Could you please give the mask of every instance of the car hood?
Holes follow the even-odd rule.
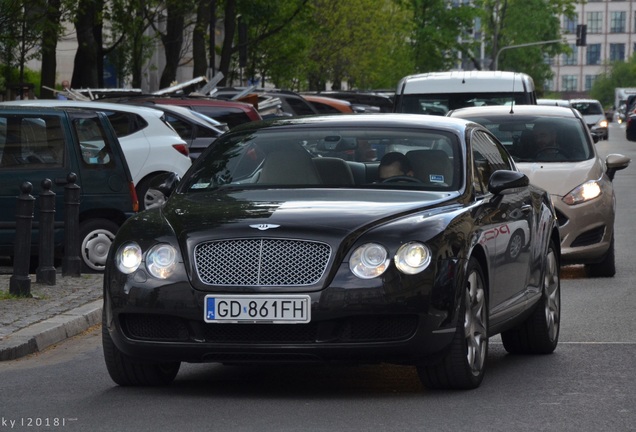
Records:
[[[606,117],[602,114],[596,114],[592,115],[585,115],[583,116],[584,122],[588,125],[594,125],[605,118]]]
[[[594,158],[589,160],[578,162],[557,163],[551,162],[516,163],[519,170],[528,176],[531,183],[548,191],[551,195],[564,196],[578,186],[590,180],[597,180],[602,177],[604,170],[603,162],[600,159]]]
[[[341,237],[347,233],[380,224],[397,215],[407,215],[414,212],[437,208],[452,204],[457,194],[385,190],[366,191],[347,189],[299,189],[291,190],[277,189],[273,190],[246,190],[231,192],[176,194],[169,199],[162,211],[164,218],[180,238],[185,239],[192,236],[199,236],[203,230],[208,238],[242,235],[262,235],[264,231],[269,229],[269,235],[301,233],[305,235],[311,232],[328,232],[337,237]]]

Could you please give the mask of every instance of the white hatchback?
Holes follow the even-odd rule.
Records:
[[[29,105],[74,107],[100,111],[107,115],[118,137],[133,179],[140,204],[141,210],[163,204],[163,197],[154,190],[149,191],[151,181],[156,175],[173,172],[182,177],[191,165],[191,161],[187,144],[165,120],[163,111],[152,108],[114,103],[91,101],[83,101],[43,99],[1,102],[7,105]]]

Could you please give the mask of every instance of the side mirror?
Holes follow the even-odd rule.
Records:
[[[496,195],[500,194],[506,190],[527,187],[529,184],[529,178],[524,174],[518,171],[500,170],[496,170],[490,177],[488,184],[488,190],[492,193]]]
[[[619,154],[608,154],[605,160],[607,168],[607,174],[611,181],[613,180],[616,172],[617,171],[624,169],[628,167],[631,161],[631,159],[623,155]]]
[[[160,192],[167,199],[174,191],[178,185],[180,181],[180,177],[174,172],[169,173],[165,173],[159,174],[152,179],[149,186],[149,190],[154,190]]]

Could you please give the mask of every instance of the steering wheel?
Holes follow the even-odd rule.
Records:
[[[395,176],[385,179],[380,183],[397,183],[401,182],[412,183],[422,183],[422,181],[414,176],[401,175],[399,176]]]

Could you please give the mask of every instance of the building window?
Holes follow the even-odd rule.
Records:
[[[585,89],[583,90],[590,91],[597,77],[597,75],[585,75]]]
[[[576,31],[578,20],[578,14],[574,14],[572,18],[564,17],[564,24],[563,29],[564,33],[576,34]]]
[[[587,12],[587,33],[593,34],[602,33],[602,26],[603,12]]]
[[[588,44],[586,52],[586,65],[600,65],[601,61],[601,44]]]
[[[576,91],[578,87],[577,82],[578,78],[577,75],[563,75],[562,78],[562,91]]]
[[[624,61],[625,59],[625,44],[619,43],[613,43],[611,44],[610,45],[610,61]]]
[[[544,90],[549,91],[553,91],[554,89],[554,84],[553,80],[546,80],[544,83]]]
[[[610,12],[610,33],[624,33],[626,26],[626,12]]]
[[[572,65],[576,65],[577,63],[578,53],[577,46],[574,44],[570,44],[571,53],[569,54],[563,54],[563,65],[565,66]]]

